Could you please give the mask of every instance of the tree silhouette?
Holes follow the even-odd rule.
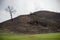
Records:
[[[9,13],[11,17],[12,22],[13,20],[13,15],[12,14],[17,11],[15,10],[14,9],[14,8],[10,6],[9,6],[5,9],[8,13],[9,11]]]

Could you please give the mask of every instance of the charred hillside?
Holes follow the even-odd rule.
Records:
[[[7,31],[8,32],[21,33],[30,33],[28,34],[33,33],[42,33],[55,32],[60,32],[60,13],[58,13],[47,11],[39,11],[32,13],[29,15],[22,15],[17,17],[12,20],[14,21],[9,20],[2,23],[0,23],[0,29],[3,30]]]

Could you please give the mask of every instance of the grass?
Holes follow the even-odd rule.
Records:
[[[60,33],[54,33],[42,34],[16,34],[4,33],[0,33],[0,40],[60,40]]]

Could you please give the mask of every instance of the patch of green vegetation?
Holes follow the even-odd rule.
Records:
[[[16,34],[4,33],[0,33],[0,40],[60,40],[60,33],[54,33],[42,34]]]

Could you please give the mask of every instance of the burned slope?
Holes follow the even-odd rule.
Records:
[[[59,16],[60,14],[58,13],[47,11],[38,11],[33,13],[32,13],[29,15],[22,15],[17,17],[12,20],[14,21],[9,20],[4,22],[0,24],[0,29],[4,30],[8,32],[22,33],[30,33],[28,34],[33,33],[42,33],[55,32],[60,32],[60,20]]]

